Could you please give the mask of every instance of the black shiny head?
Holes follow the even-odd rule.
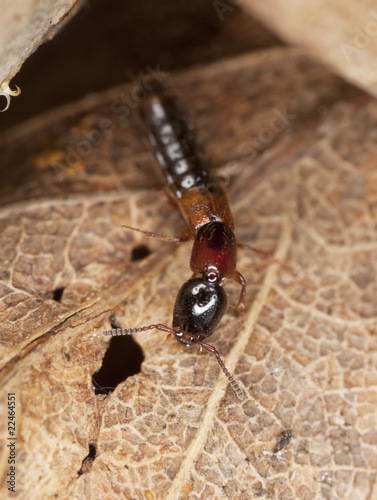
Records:
[[[190,337],[200,335],[203,339],[211,335],[224,313],[227,305],[227,300],[226,293],[219,284],[208,282],[204,277],[199,278],[192,278],[183,284],[178,293],[175,304],[173,316],[173,328],[180,331],[176,335],[178,342],[184,346],[188,346],[192,344]]]

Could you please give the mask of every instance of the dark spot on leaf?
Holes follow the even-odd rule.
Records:
[[[63,287],[59,287],[53,291],[53,295],[52,297],[56,302],[60,302],[65,288]]]
[[[141,365],[144,360],[144,356],[141,348],[138,343],[134,340],[132,336],[116,336],[111,339],[109,347],[105,354],[101,368],[92,376],[93,383],[95,387],[94,391],[96,395],[109,395],[114,391],[117,385],[123,382],[129,377],[141,372]],[[119,328],[119,324],[110,318],[112,328]]]
[[[92,465],[92,464],[95,459],[97,454],[96,445],[95,443],[89,443],[89,452],[82,462],[82,466],[78,472],[79,477],[80,476],[85,473],[89,471]]]
[[[71,359],[69,354],[68,353],[64,353],[65,356],[68,361],[70,361],[70,359]]]
[[[258,490],[254,493],[255,497],[261,497],[267,494],[267,489],[263,488],[262,488]]]
[[[131,262],[142,260],[149,256],[152,253],[150,249],[145,245],[138,245],[132,249],[131,258]]]
[[[274,451],[274,453],[276,453],[281,450],[286,446],[289,444],[292,439],[292,434],[291,429],[288,429],[280,433],[276,447]]]

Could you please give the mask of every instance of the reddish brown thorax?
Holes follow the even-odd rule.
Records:
[[[210,222],[200,227],[195,236],[194,242],[191,255],[190,268],[195,273],[203,273],[211,281],[217,281],[224,278],[233,278],[236,271],[237,251],[236,240],[233,232],[224,222]]]

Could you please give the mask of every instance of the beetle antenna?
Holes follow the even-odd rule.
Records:
[[[124,329],[126,328],[118,328],[104,331],[104,334],[110,336],[115,336],[132,335],[141,332],[153,329],[157,329],[165,332],[175,334],[175,330],[172,329],[162,324],[154,324],[146,326],[133,328]]]
[[[216,348],[199,340],[193,339],[193,342],[214,355],[220,367],[227,378],[230,384],[236,395],[240,400],[244,400],[244,392],[239,385],[232,374],[228,370],[225,365]],[[162,324],[153,324],[145,326],[125,329],[126,328],[118,328],[104,331],[104,334],[110,336],[118,336],[131,335],[145,331],[155,329],[166,332],[170,334],[176,334],[176,331]]]
[[[198,340],[196,342],[194,338],[195,343],[214,355],[220,367],[227,378],[230,384],[236,395],[240,400],[244,400],[244,392],[239,385],[232,374],[229,372],[215,347]]]

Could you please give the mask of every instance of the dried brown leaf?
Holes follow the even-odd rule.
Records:
[[[376,176],[375,172],[377,105],[296,51],[284,48],[237,59],[171,77],[171,81],[195,122],[211,161],[231,178],[229,193],[240,241],[274,252],[277,260],[265,261],[244,251],[238,264],[248,281],[248,306],[244,320],[229,310],[211,339],[246,392],[246,399],[239,403],[213,357],[182,349],[174,340],[166,342],[157,331],[137,335],[145,357],[141,372],[122,383],[107,397],[95,395],[91,376],[100,368],[109,341],[102,334],[113,314],[126,328],[158,321],[169,323],[175,295],[181,283],[189,277],[189,243],[177,248],[119,228],[122,223],[171,234],[179,234],[184,225],[178,213],[160,202],[152,188],[157,182],[151,174],[155,160],[147,146],[135,110],[120,109],[122,94],[135,106],[135,86],[125,86],[55,112],[1,137],[1,161],[7,176],[1,187],[1,360],[0,431],[2,489],[6,492],[7,455],[6,440],[6,396],[15,391],[17,400],[17,498],[238,499],[268,498],[289,499],[370,499],[376,479],[377,447],[376,262]],[[154,252],[144,261],[130,262],[131,249],[143,242]],[[282,431],[292,429],[292,441],[275,453]],[[239,290],[231,283],[226,286],[231,302],[235,303]],[[53,290],[65,288],[60,301],[53,300]]]
[[[351,82],[375,96],[377,95],[377,69],[375,63],[377,52],[377,8],[374,2],[360,2],[356,0],[322,0],[318,2],[308,2],[304,0],[268,0],[263,2],[256,0],[244,0],[241,5],[250,12],[284,40],[306,50],[311,55],[326,64],[335,71]],[[221,19],[233,8],[224,9],[225,2],[219,2],[224,5],[218,7],[218,13]]]
[[[70,17],[74,14],[83,0],[56,0],[52,2],[49,0],[3,0],[1,5],[2,9],[2,14],[0,18],[0,84],[11,80],[25,61],[45,40],[53,37],[61,26],[65,24]]]

